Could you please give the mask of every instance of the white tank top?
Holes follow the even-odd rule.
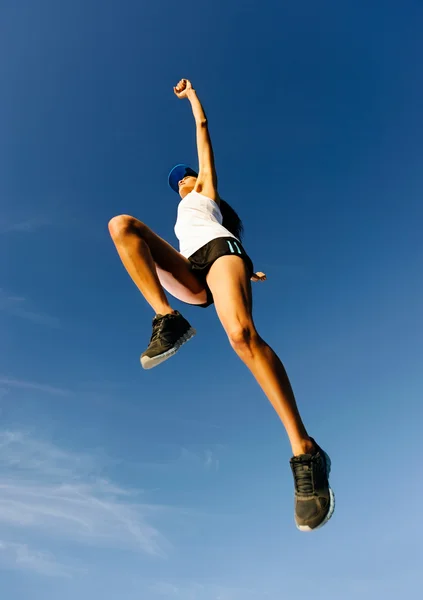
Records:
[[[223,217],[218,204],[213,200],[195,191],[192,191],[180,201],[178,206],[177,219],[174,230],[179,241],[180,253],[187,258],[193,254],[203,246],[214,239],[221,237],[230,237],[238,239],[222,225]]]

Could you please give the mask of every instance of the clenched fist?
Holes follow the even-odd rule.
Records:
[[[193,89],[190,81],[186,79],[181,79],[177,85],[173,88],[176,96],[181,99],[187,98],[188,92]]]

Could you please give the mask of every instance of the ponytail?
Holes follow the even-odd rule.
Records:
[[[229,231],[237,238],[241,241],[243,236],[244,230],[243,224],[240,218],[234,209],[224,200],[220,198],[220,208],[223,218],[222,225]]]

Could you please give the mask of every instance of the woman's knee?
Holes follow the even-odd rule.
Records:
[[[113,239],[117,239],[128,234],[133,233],[137,233],[138,235],[142,235],[143,231],[146,226],[138,220],[129,215],[123,214],[114,217],[109,221],[108,225],[109,233]]]
[[[240,320],[227,327],[227,334],[231,345],[237,354],[244,354],[246,353],[251,354],[253,348],[259,339],[258,334],[252,321],[241,322]]]

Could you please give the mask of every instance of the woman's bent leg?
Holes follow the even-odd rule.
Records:
[[[109,231],[123,264],[132,279],[146,300],[157,314],[169,314],[173,312],[172,308],[165,294],[164,288],[180,300],[193,304],[203,304],[206,299],[206,291],[191,272],[189,261],[164,240],[157,235],[142,222],[128,215],[121,215],[112,218],[109,224]]]

